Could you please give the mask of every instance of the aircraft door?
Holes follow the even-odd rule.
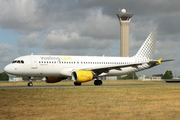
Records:
[[[31,68],[33,69],[37,69],[37,64],[36,57],[35,56],[31,56]]]

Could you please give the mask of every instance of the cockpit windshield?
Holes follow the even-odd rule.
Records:
[[[15,63],[24,64],[24,61],[22,60],[15,60],[11,63]]]

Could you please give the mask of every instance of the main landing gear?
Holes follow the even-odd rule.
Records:
[[[94,85],[98,86],[102,85],[102,80],[97,79],[97,80],[94,81]]]
[[[32,87],[33,85],[33,81],[32,83],[33,77],[30,77],[30,80],[27,85],[28,87]]]
[[[81,86],[82,83],[74,82],[74,85],[77,86]]]
[[[94,79],[94,84],[95,86],[99,86],[102,85],[102,80],[96,79],[95,81]],[[81,86],[82,83],[74,82],[74,85],[77,86]]]

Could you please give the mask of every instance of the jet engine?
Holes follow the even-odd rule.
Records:
[[[72,72],[72,79],[74,82],[81,83],[91,81],[94,77],[94,75],[92,71],[84,70],[79,70]]]
[[[49,83],[53,83],[60,82],[62,80],[67,79],[64,77],[46,77],[46,82]]]

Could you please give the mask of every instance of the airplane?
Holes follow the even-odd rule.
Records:
[[[162,58],[161,58],[157,60],[153,59],[154,49],[155,51],[156,34],[155,32],[151,32],[143,44],[135,55],[131,57],[117,57],[95,56],[78,56],[56,55],[33,55],[33,54],[16,58],[13,62],[4,67],[4,71],[8,74],[19,76],[27,76],[31,79],[30,80],[27,85],[29,86],[33,86],[32,79],[33,81],[33,77],[45,77],[47,83],[54,83],[59,82],[68,78],[71,77],[74,82],[75,87],[76,86],[80,86],[82,83],[94,80],[94,85],[102,85],[102,80],[100,80],[101,75],[102,76],[118,76],[136,72],[144,70],[159,65],[163,62],[173,61],[173,59],[166,60],[162,60]]]

